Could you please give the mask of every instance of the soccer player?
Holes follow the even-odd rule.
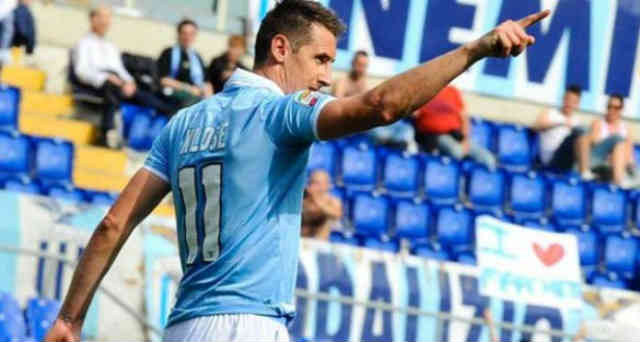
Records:
[[[144,167],[136,173],[95,231],[83,254],[58,317],[45,339],[52,341],[78,341],[85,315],[96,288],[130,234],[168,192],[172,191],[176,208],[179,250],[184,274],[178,289],[176,303],[170,316],[163,341],[285,341],[289,339],[285,323],[294,316],[294,292],[297,269],[302,200],[309,149],[314,141],[332,139],[392,123],[408,115],[428,101],[452,80],[481,58],[489,56],[505,57],[518,55],[535,40],[523,30],[549,15],[545,10],[516,22],[507,21],[481,38],[391,79],[361,95],[339,99],[315,92],[330,83],[331,66],[336,54],[336,40],[345,29],[335,14],[317,2],[308,0],[284,0],[266,15],[259,30],[255,47],[255,66],[253,72],[237,70],[226,85],[222,93],[182,111],[173,118],[155,142]]]

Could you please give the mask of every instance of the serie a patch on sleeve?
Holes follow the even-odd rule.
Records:
[[[317,103],[319,99],[318,95],[314,92],[309,90],[305,90],[298,95],[295,100],[299,103],[307,106],[312,107]]]

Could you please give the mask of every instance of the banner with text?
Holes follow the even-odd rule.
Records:
[[[348,70],[354,50],[364,49],[373,55],[370,72],[382,76],[390,76],[433,58],[479,37],[507,19],[517,19],[544,9],[552,9],[551,17],[528,30],[536,39],[536,45],[517,59],[490,59],[478,63],[453,82],[461,89],[490,95],[535,101],[550,105],[558,105],[567,85],[576,84],[584,89],[581,106],[586,111],[604,112],[607,94],[619,93],[628,98],[626,116],[639,117],[640,99],[637,56],[638,52],[638,32],[640,28],[640,2],[636,0],[525,0],[318,0],[334,10],[348,26],[347,32],[338,43],[339,50],[336,67]],[[276,0],[250,0],[250,12],[255,32],[265,14],[274,4]]]
[[[480,274],[480,292],[484,295],[531,304],[544,305],[559,305],[571,307],[581,307],[581,274],[577,241],[574,235],[546,232],[522,227],[500,221],[488,216],[476,218],[476,252]]]

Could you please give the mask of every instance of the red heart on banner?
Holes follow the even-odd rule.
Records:
[[[564,256],[565,252],[563,246],[559,244],[555,243],[550,245],[546,250],[541,247],[538,243],[533,243],[533,249],[540,261],[545,265],[549,267],[555,264],[561,260]]]

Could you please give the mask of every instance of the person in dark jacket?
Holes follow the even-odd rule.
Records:
[[[248,69],[239,61],[246,52],[246,44],[244,36],[234,35],[228,39],[228,50],[224,53],[211,61],[208,72],[208,78],[212,84],[214,93],[221,92],[226,81],[229,77],[233,70],[239,67],[243,69]]]
[[[162,52],[157,62],[160,84],[163,89],[163,94],[173,103],[180,107],[187,106],[207,97],[212,95],[212,91],[211,86],[208,82],[204,64],[200,55],[193,49],[193,45],[197,36],[198,30],[198,25],[193,21],[189,19],[185,19],[178,24],[177,28],[178,40],[177,44],[167,48]]]
[[[14,28],[13,37],[10,44],[15,47],[19,47],[24,46],[27,54],[32,56],[36,45],[36,28],[34,19],[30,7],[32,0],[21,0],[13,13],[13,20]]]

